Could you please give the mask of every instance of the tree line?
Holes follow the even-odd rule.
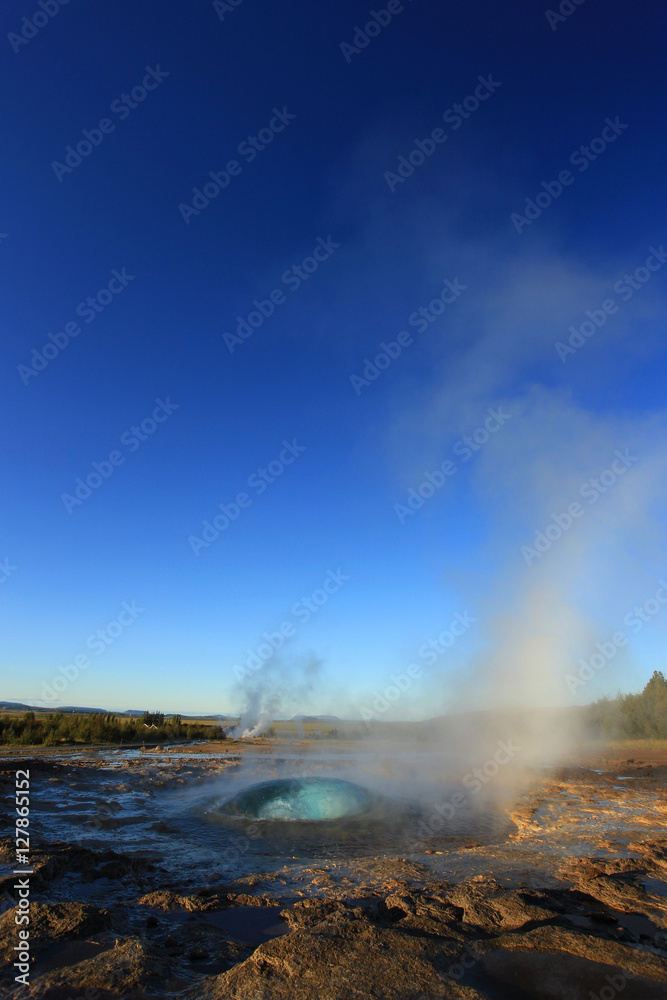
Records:
[[[179,714],[166,721],[163,712],[145,712],[141,718],[119,718],[111,712],[87,714],[66,713],[58,712],[44,714],[28,711],[22,716],[0,715],[0,744],[19,745],[42,745],[49,746],[78,743],[122,743],[184,739],[225,740],[225,731],[218,725],[211,726],[198,723],[184,724]]]
[[[661,671],[655,671],[640,694],[617,695],[614,699],[603,698],[588,707],[588,721],[591,728],[597,735],[619,738],[667,738],[667,681]]]
[[[28,711],[22,716],[0,715],[0,745],[41,745],[49,746],[80,743],[131,743],[135,742],[189,739],[204,740],[224,740],[226,734],[222,727],[191,723],[184,724],[180,715],[176,714],[166,721],[163,712],[145,712],[141,718],[119,718],[111,712],[86,714],[57,712],[44,714]],[[602,699],[586,707],[586,719],[591,732],[601,737],[638,739],[643,738],[667,739],[667,680],[661,671],[655,671],[641,692]],[[276,732],[271,728],[263,735],[272,737]],[[339,734],[334,730],[326,734],[331,737]]]

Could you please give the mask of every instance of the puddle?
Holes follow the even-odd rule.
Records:
[[[609,996],[621,994],[624,1000],[664,1000],[664,983],[655,983],[644,980],[627,979],[622,969],[564,953],[505,951],[497,949],[483,956],[461,977],[463,983],[480,991],[490,1000],[586,1000],[593,996],[605,996],[605,987],[609,992]],[[618,991],[610,990],[607,976],[615,976],[623,983]]]
[[[626,913],[615,911],[619,925],[641,938],[647,938],[654,939],[657,935],[661,933],[660,928],[654,924],[651,920],[642,914]]]
[[[656,878],[648,877],[641,877],[639,880],[646,892],[650,893],[657,896],[663,897],[667,897],[667,883],[664,881]]]
[[[161,922],[180,925],[202,923],[212,924],[230,938],[242,944],[247,944],[255,947],[271,938],[289,933],[289,927],[286,921],[279,918],[282,906],[250,906],[234,906],[222,910],[208,911],[198,911],[178,910],[166,911],[153,907],[142,907],[142,912],[153,915]]]
[[[289,933],[289,927],[286,921],[279,919],[280,907],[252,906],[233,907],[223,910],[206,913],[205,918],[231,937],[239,941],[256,946],[271,938]]]
[[[113,949],[117,940],[117,936],[111,932],[103,932],[91,939],[80,941],[63,941],[55,943],[40,953],[31,969],[31,973],[36,977],[92,958],[106,951]]]

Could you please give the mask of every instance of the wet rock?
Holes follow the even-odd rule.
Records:
[[[641,854],[645,865],[650,870],[654,870],[658,873],[667,871],[667,838],[633,843],[629,844],[629,849],[636,851]]]
[[[185,897],[171,890],[159,890],[148,893],[137,900],[138,904],[152,907],[167,911],[181,909],[193,909],[189,904],[189,897]]]
[[[301,929],[312,928],[324,923],[337,923],[337,918],[343,915],[347,916],[350,912],[349,907],[343,902],[336,900],[316,898],[311,898],[298,901],[293,907],[281,911],[280,916],[287,921],[290,929]]]
[[[53,943],[61,940],[82,938],[88,935],[111,927],[111,915],[107,909],[100,909],[94,906],[73,902],[46,904],[35,902],[30,905],[30,951],[33,958]],[[14,919],[17,909],[13,908],[0,916],[0,957],[7,962],[14,960],[13,946],[17,943],[16,926]]]
[[[252,896],[247,894],[207,889],[196,894],[186,896],[172,890],[156,890],[141,897],[136,901],[139,905],[152,907],[166,911],[183,910],[194,912],[203,912],[224,909],[235,906],[277,906],[276,901],[264,896]]]
[[[187,958],[191,961],[199,961],[207,959],[210,957],[209,953],[202,945],[197,945],[189,950]]]
[[[667,984],[667,962],[661,957],[614,940],[612,936],[594,936],[585,932],[556,926],[542,926],[523,932],[519,935],[503,934],[492,940],[478,941],[477,948],[482,954],[497,948],[524,952],[532,950],[544,953],[556,953],[574,956],[604,965],[626,970],[637,977],[643,977],[656,983]]]
[[[667,960],[658,953],[660,941],[652,940],[649,948],[632,943],[632,933],[616,925],[616,917],[588,895],[565,888],[551,891],[504,890],[492,880],[471,881],[458,886],[442,885],[439,890],[392,893],[374,906],[355,906],[336,899],[304,899],[281,914],[288,922],[292,933],[259,946],[247,960],[209,982],[198,995],[204,1000],[223,997],[238,1000],[303,998],[327,996],[327,1000],[374,997],[384,1000],[439,997],[494,997],[516,994],[496,992],[500,981],[529,998],[588,1000],[589,993],[606,985],[605,975],[633,978],[624,999],[658,998],[667,986]],[[529,978],[539,975],[532,992],[514,973],[524,967]],[[619,930],[626,938],[618,941]],[[587,993],[583,986],[593,984]]]
[[[9,864],[14,862],[16,854],[16,843],[14,839],[9,837],[4,837],[0,839],[0,861]]]
[[[662,927],[667,927],[667,900],[648,893],[640,882],[640,876],[658,866],[662,874],[660,849],[652,845],[647,845],[643,859],[611,859],[585,858],[573,859],[561,868],[559,873],[573,882],[579,890],[596,900],[608,906],[628,913],[645,912]]]
[[[57,842],[51,845],[37,844],[31,849],[30,861],[34,873],[31,877],[31,891],[45,891],[52,881],[72,873],[80,874],[85,881],[93,881],[99,878],[121,878],[131,875],[138,875],[156,871],[155,865],[146,859],[117,853],[111,850],[95,851],[88,848]],[[0,882],[0,892],[10,890],[15,876],[9,876]]]
[[[83,993],[85,989],[117,991],[124,997],[137,988],[162,985],[170,972],[169,962],[162,951],[147,945],[136,938],[130,938],[117,943],[116,947],[93,958],[64,969],[44,975],[36,984],[44,992],[35,994],[42,997],[48,988],[63,987]]]
[[[301,907],[301,912],[316,922],[259,946],[248,959],[201,987],[197,995],[204,1000],[224,997],[233,1000],[254,1000],[260,996],[275,1000],[292,1000],[296,997],[335,1000],[351,1000],[355,998],[381,998],[385,1000],[419,1000],[456,995],[446,991],[448,967],[454,964],[460,948],[458,942],[401,932],[393,927],[379,925],[359,907],[348,910],[338,902],[334,907]]]
[[[184,946],[177,936],[169,934],[164,942],[164,947],[168,955],[172,956],[181,955],[184,950]]]
[[[491,933],[501,930],[519,930],[534,921],[541,922],[554,919],[558,914],[551,907],[547,896],[515,891],[504,891],[492,879],[480,884],[470,881],[453,888],[448,895],[449,901],[463,910],[462,921]]]

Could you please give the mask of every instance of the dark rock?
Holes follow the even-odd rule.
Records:
[[[187,956],[190,961],[197,961],[204,960],[210,957],[208,951],[204,947],[200,946],[196,946],[191,948]]]

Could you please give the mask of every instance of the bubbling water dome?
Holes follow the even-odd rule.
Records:
[[[358,816],[369,811],[374,803],[374,798],[370,792],[358,785],[341,779],[312,777],[270,780],[251,786],[230,799],[220,807],[224,814],[244,819],[267,820],[308,821],[334,820],[346,817]]]

